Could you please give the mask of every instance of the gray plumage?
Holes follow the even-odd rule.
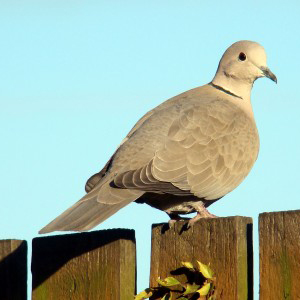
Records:
[[[240,41],[229,47],[222,57],[216,74],[211,83],[185,92],[166,101],[149,112],[139,120],[102,170],[90,178],[86,184],[86,195],[40,231],[40,233],[55,231],[79,231],[88,230],[102,222],[126,205],[134,201],[151,205],[168,213],[175,221],[179,215],[197,211],[194,221],[201,217],[214,217],[206,209],[210,204],[224,196],[238,186],[250,171],[257,157],[259,149],[259,138],[250,101],[250,94],[253,83],[258,77],[267,77],[277,82],[275,75],[267,68],[265,51],[259,44],[249,41]]]

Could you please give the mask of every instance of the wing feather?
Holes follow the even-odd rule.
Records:
[[[221,197],[235,188],[248,174],[256,159],[259,147],[259,141],[256,127],[254,121],[250,118],[238,107],[230,102],[219,101],[215,100],[208,103],[204,103],[196,105],[182,112],[180,116],[175,120],[170,127],[169,133],[163,149],[157,151],[153,160],[153,166],[152,173],[155,178],[161,181],[171,182],[175,186],[181,189],[188,190],[198,197],[213,200]]]

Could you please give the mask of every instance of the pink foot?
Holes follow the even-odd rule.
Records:
[[[219,217],[215,215],[210,213],[205,207],[203,204],[204,203],[198,203],[193,207],[195,208],[197,212],[196,216],[189,220],[187,226],[187,228],[189,228],[193,226],[197,221],[203,218],[217,218]]]

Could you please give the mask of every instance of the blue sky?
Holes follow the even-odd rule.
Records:
[[[278,86],[266,78],[256,81],[252,94],[252,102],[261,140],[260,156],[250,175],[237,189],[212,206],[210,211],[219,216],[242,215],[254,218],[254,243],[258,247],[257,217],[260,212],[299,209],[298,187],[300,163],[299,121],[300,95],[298,87],[300,42],[299,35],[300,23],[299,19],[300,5],[298,1],[262,1],[200,1],[85,1],[69,0],[29,1],[1,0],[0,5],[0,134],[2,143],[0,183],[1,187],[0,238],[16,238],[29,240],[37,235],[38,230],[81,197],[84,193],[84,185],[88,177],[101,169],[120,142],[134,124],[143,114],[163,101],[183,91],[209,82],[215,73],[219,59],[227,47],[234,42],[244,39],[257,41],[265,47],[270,69],[278,76]],[[169,220],[165,214],[144,205],[130,204],[97,228],[132,228],[136,230],[138,258],[138,291],[148,286],[149,265],[151,224]],[[258,291],[258,256],[256,248],[255,262],[256,291]]]

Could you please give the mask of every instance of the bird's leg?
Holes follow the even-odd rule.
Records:
[[[215,218],[219,217],[213,214],[212,214],[207,210],[202,201],[198,202],[193,205],[197,213],[195,217],[191,218],[188,222],[187,227],[189,228],[193,226],[199,219],[206,218]]]

